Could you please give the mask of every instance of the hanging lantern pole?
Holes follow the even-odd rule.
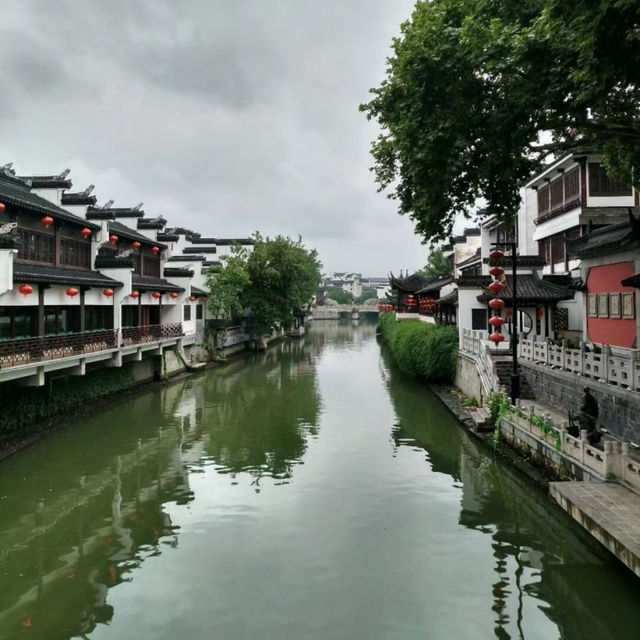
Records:
[[[518,329],[517,325],[518,321],[517,310],[517,257],[516,252],[517,242],[495,242],[491,245],[498,247],[505,247],[511,250],[512,264],[512,313],[513,317],[512,328],[512,358],[513,366],[511,378],[511,402],[515,405],[517,399],[520,395],[520,378],[518,364],[517,346],[518,344]]]

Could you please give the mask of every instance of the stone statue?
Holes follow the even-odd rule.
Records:
[[[601,439],[602,433],[597,430],[597,421],[599,414],[599,409],[597,401],[591,393],[589,387],[584,387],[584,392],[579,413],[574,416],[569,411],[569,420],[570,426],[568,430],[570,435],[578,438],[581,430],[586,430],[588,440],[590,444],[597,444]]]

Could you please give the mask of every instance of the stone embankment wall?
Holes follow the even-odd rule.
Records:
[[[466,396],[473,397],[481,404],[485,395],[481,379],[474,361],[460,352],[457,358],[457,365],[454,383],[456,387],[462,391]]]
[[[539,401],[555,407],[559,412],[577,412],[580,407],[585,385],[590,388],[599,405],[599,424],[614,436],[626,441],[640,444],[640,394],[635,393],[593,380],[562,371],[558,371],[521,360],[522,373]]]

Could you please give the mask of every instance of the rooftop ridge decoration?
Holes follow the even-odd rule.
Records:
[[[97,202],[97,197],[91,194],[96,185],[90,184],[84,191],[78,192],[63,192],[61,199],[61,204],[72,205],[83,205],[85,204],[94,206]]]

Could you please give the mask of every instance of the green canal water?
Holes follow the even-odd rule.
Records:
[[[287,344],[121,403],[94,417],[71,420],[68,426],[0,464],[0,638],[69,639],[421,639],[554,638],[623,639],[640,637],[640,584],[523,478],[491,457],[462,428],[426,387],[401,377],[376,341],[373,327],[317,323],[304,342]]]

